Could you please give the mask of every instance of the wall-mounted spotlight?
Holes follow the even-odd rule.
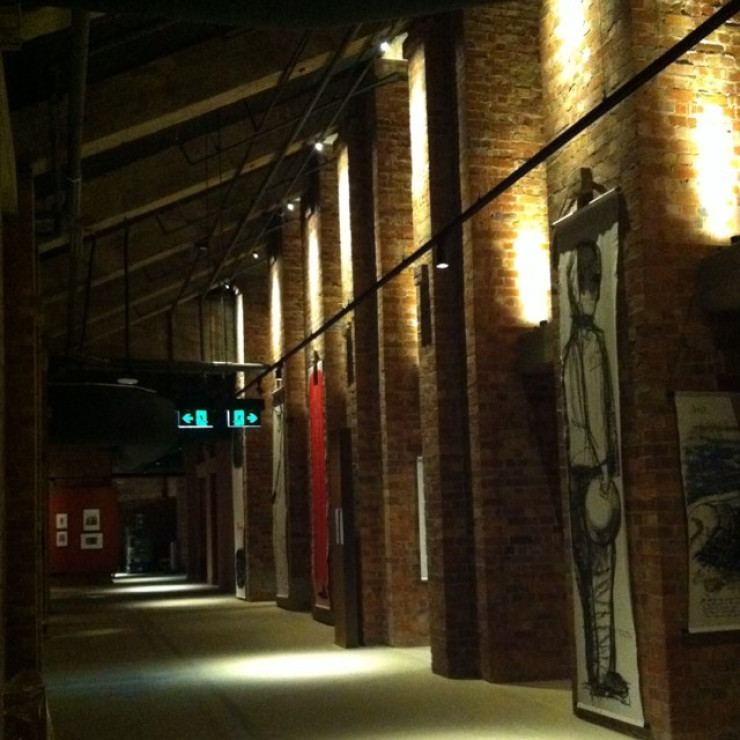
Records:
[[[259,260],[259,258],[260,256],[258,251],[256,250],[255,249],[252,253],[252,257],[254,261]]]
[[[391,46],[390,42],[387,40],[382,40],[378,46],[379,52],[383,55],[387,53],[390,50]]]
[[[290,201],[286,203],[286,208],[289,212],[293,212],[295,209],[295,203],[291,201]]]
[[[319,153],[323,152],[324,148],[324,144],[320,141],[316,141],[313,146],[315,151],[319,152]]]
[[[434,243],[433,252],[434,264],[437,269],[447,269],[449,266],[449,258],[447,253],[447,249],[444,239],[438,241]]]

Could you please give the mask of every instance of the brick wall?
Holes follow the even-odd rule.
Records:
[[[354,355],[354,381],[348,389],[347,409],[349,425],[352,431],[352,444],[356,527],[359,546],[359,581],[362,610],[362,640],[365,645],[382,644],[386,636],[385,587],[385,552],[382,523],[382,469],[380,435],[377,301],[373,296],[353,312],[352,323]],[[367,101],[363,100],[353,107],[344,125],[343,135],[348,151],[351,227],[352,291],[355,297],[373,284],[376,276],[372,179],[372,153]]]
[[[338,194],[338,177],[336,162],[332,160],[318,170],[312,187],[316,194],[314,198],[317,205],[317,225],[321,267],[321,292],[323,297],[322,314],[324,321],[335,315],[343,306],[342,297]],[[323,360],[326,389],[326,425],[327,433],[346,426],[346,373],[344,323],[340,322],[322,335],[322,344],[318,349]]]
[[[311,608],[311,569],[310,504],[308,462],[308,421],[305,353],[299,352],[289,359],[283,369],[283,380],[287,410],[285,463],[288,507],[288,545],[290,592],[288,607],[304,609]],[[295,214],[284,222],[281,234],[280,255],[280,286],[282,301],[282,327],[284,347],[287,352],[303,339],[305,326],[305,257],[301,219]]]
[[[557,471],[557,420],[552,377],[522,377],[517,361],[518,345],[531,329],[533,319],[527,315],[527,290],[539,289],[544,310],[547,286],[533,285],[537,260],[546,266],[546,190],[542,168],[527,177],[466,224],[464,250],[467,357],[473,493],[475,504],[476,556],[482,676],[490,680],[533,680],[567,676],[568,664],[565,587]],[[463,204],[465,208],[539,150],[543,143],[538,35],[539,2],[504,2],[462,14],[458,50],[458,78]],[[523,255],[524,249],[539,250],[539,254]]]
[[[419,406],[418,351],[416,332],[416,302],[413,270],[408,269],[381,289],[378,295],[379,383],[382,457],[387,631],[386,641],[392,645],[428,643],[428,605],[427,584],[421,582],[421,572],[416,483],[416,459],[421,453]],[[413,229],[408,84],[404,81],[378,87],[373,96],[373,178],[376,264],[379,276],[388,272],[413,250]],[[405,76],[407,64],[401,61],[378,61],[374,73],[379,80],[394,73]]]
[[[433,671],[451,677],[471,677],[479,674],[475,583],[473,513],[471,490],[465,364],[465,334],[460,230],[453,232],[446,245],[451,257],[450,267],[444,271],[430,268],[431,318],[433,341],[420,349],[420,402],[429,552],[429,613]],[[409,63],[412,149],[429,162],[419,161],[415,155],[413,178],[414,240],[419,246],[460,212],[458,125],[454,102],[456,98],[454,16],[439,16],[412,29],[405,50]],[[425,111],[427,126],[422,125]]]
[[[243,471],[244,499],[244,534],[247,575],[246,598],[254,601],[275,598],[275,576],[272,531],[272,411],[269,401],[270,382],[266,382],[263,389],[264,409],[261,416],[261,429],[244,431],[244,451],[245,459]],[[265,273],[257,273],[254,278],[247,280],[243,278],[239,284],[243,297],[244,329],[244,352],[246,362],[268,363],[272,360],[270,342],[270,315],[269,284]],[[246,392],[246,397],[254,397],[257,390],[253,388]]]
[[[622,451],[628,536],[645,717],[655,738],[715,738],[740,726],[737,678],[732,667],[738,663],[738,643],[728,634],[705,638],[687,636],[687,538],[673,390],[715,390],[726,367],[713,342],[710,323],[697,307],[696,278],[698,263],[718,237],[710,232],[707,215],[698,197],[699,149],[695,136],[699,120],[707,105],[720,104],[729,112],[729,126],[737,134],[737,24],[727,26],[582,135],[547,164],[550,214],[555,217],[571,195],[578,167],[592,167],[595,179],[607,187],[621,186],[631,221],[620,272],[620,379],[622,406]],[[543,4],[543,61],[548,139],[704,19],[720,3],[684,3],[679,10],[672,2],[626,2],[584,6],[583,32],[568,56],[575,64],[570,71],[565,68],[558,28],[565,16],[559,3],[549,0]]]

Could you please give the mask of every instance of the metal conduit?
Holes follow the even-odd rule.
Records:
[[[432,249],[438,243],[444,243],[448,236],[537,167],[565,146],[581,133],[627,99],[740,11],[740,0],[730,1],[695,29],[605,98],[598,104],[485,194],[451,221],[430,239],[326,321],[321,326],[284,354],[234,394],[238,396],[260,384],[262,380],[332,327],[364,301],[376,294],[380,289]]]

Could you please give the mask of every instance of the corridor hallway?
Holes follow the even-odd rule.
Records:
[[[348,651],[332,645],[333,629],[315,621],[307,614],[284,611],[269,603],[247,603],[177,577],[125,577],[100,585],[57,585],[52,588],[47,631],[44,643],[44,675],[55,740],[247,740],[263,738],[313,740],[417,739],[422,740],[612,740],[623,736],[575,718],[570,710],[571,694],[568,684],[494,685],[481,681],[453,681],[431,674],[429,649],[362,648]]]

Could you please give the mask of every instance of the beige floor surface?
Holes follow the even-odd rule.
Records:
[[[44,675],[55,740],[384,740],[614,740],[622,735],[572,716],[570,687],[565,682],[531,685],[495,685],[482,681],[454,681],[431,674],[429,649],[362,648],[348,651],[332,645],[333,630],[303,613],[283,611],[268,603],[247,603],[177,578],[126,578],[100,586],[56,586],[52,591],[50,615],[44,646]]]

